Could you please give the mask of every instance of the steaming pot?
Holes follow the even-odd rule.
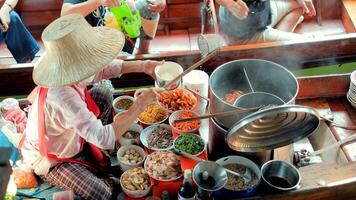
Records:
[[[210,112],[215,113],[237,109],[233,106],[225,102],[225,96],[235,90],[238,90],[244,93],[250,93],[251,89],[248,83],[247,78],[244,72],[244,67],[252,87],[255,92],[266,92],[277,96],[283,100],[287,104],[294,104],[299,88],[298,83],[294,75],[286,69],[280,65],[269,61],[257,59],[242,59],[226,63],[218,67],[211,75],[209,80],[210,92]],[[225,136],[233,125],[245,116],[244,113],[227,116],[210,118],[209,123],[209,156],[214,159],[218,159],[222,156],[226,156],[234,154],[244,156],[252,160],[261,165],[272,158],[273,152],[272,150],[267,150],[256,152],[244,152],[234,149],[229,148],[225,141]],[[285,149],[289,150],[290,147],[286,146]]]
[[[240,60],[235,60],[224,64],[215,69],[211,75],[209,80],[210,92],[210,109],[211,113],[215,113],[227,111],[235,109],[235,107],[225,102],[225,96],[235,90],[236,90],[246,93],[252,92],[248,83],[249,78],[251,85],[255,92],[266,92],[277,96],[283,100],[287,104],[294,104],[299,88],[298,83],[294,75],[284,67],[276,63],[259,59],[242,59]],[[244,116],[240,114],[235,114],[235,115],[216,117],[214,119],[218,124],[218,125],[227,130]],[[248,80],[244,72],[244,67],[248,77]]]

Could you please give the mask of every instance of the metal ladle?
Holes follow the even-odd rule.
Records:
[[[196,120],[204,119],[208,118],[217,117],[227,116],[239,113],[247,113],[243,115],[245,115],[255,111],[273,106],[283,105],[285,103],[282,99],[275,95],[269,93],[261,92],[251,92],[253,93],[248,93],[243,95],[236,100],[234,104],[236,108],[236,109],[228,111],[210,114],[194,117],[174,120],[174,123]]]
[[[243,178],[244,182],[247,183],[251,182],[252,178],[251,172],[250,172],[249,168],[246,167],[246,170],[244,174],[241,174],[226,168],[222,166],[225,170],[227,172],[235,176],[237,176]],[[178,154],[188,158],[192,160],[194,160],[199,162],[203,161],[207,161],[198,157],[181,151],[177,149],[175,149],[175,152]]]

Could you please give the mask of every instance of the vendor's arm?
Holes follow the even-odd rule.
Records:
[[[9,25],[11,21],[10,14],[10,12],[14,9],[18,2],[18,0],[6,0],[3,5],[0,9],[0,19],[1,23],[3,26],[3,30],[5,33],[8,29]]]
[[[164,61],[154,61],[150,60],[140,61],[130,61],[114,60],[113,62],[109,64],[106,68],[97,74],[94,79],[94,82],[97,82],[103,79],[109,79],[117,77],[119,77],[123,74],[132,73],[145,73],[149,75],[154,78],[155,78],[154,70],[157,65],[163,64]]]
[[[91,13],[101,5],[109,7],[118,6],[119,4],[120,3],[116,0],[105,0],[107,1],[101,0],[90,0],[86,1],[80,0],[64,0],[64,1],[61,12],[61,16],[69,14],[77,13],[82,15],[85,16],[89,15]]]
[[[126,112],[116,117],[116,121],[113,122],[112,125],[115,131],[116,139],[119,139],[128,129],[134,122],[137,118],[139,114],[143,112],[147,105],[149,105],[157,101],[156,96],[156,92],[152,91],[155,89],[150,89],[142,92],[137,98],[134,102],[134,104],[129,108],[128,112]]]
[[[74,90],[70,88],[67,88],[62,90],[56,97],[61,104],[63,119],[61,123],[63,126],[69,129],[74,129],[84,140],[93,144],[102,149],[113,149],[115,145],[115,141],[120,138],[137,118],[147,105],[151,104],[156,101],[156,94],[151,90],[144,91],[137,98],[137,99],[127,112],[118,117],[116,121],[111,124],[103,125],[101,121],[95,117],[93,113],[88,110],[86,104]]]

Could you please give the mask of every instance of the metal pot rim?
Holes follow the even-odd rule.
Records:
[[[261,176],[262,180],[266,183],[271,187],[279,190],[286,191],[292,190],[298,187],[299,187],[301,180],[301,175],[298,169],[293,165],[287,162],[280,160],[270,160],[263,164],[261,168]],[[298,180],[296,184],[294,186],[287,188],[282,188],[271,184],[266,180],[264,175],[263,173],[263,169],[272,162],[280,162],[290,167],[296,171],[298,176]]]
[[[262,59],[240,59],[236,60],[233,60],[225,63],[221,65],[213,71],[209,78],[209,85],[211,89],[211,84],[212,78],[217,71],[218,71],[225,66],[238,61],[251,61],[266,62],[275,65],[279,67],[285,71],[293,77],[296,83],[296,92],[294,96],[287,102],[285,102],[285,104],[289,104],[293,102],[297,96],[299,92],[299,84],[296,77],[295,78],[294,74],[281,65],[277,63],[270,61]],[[211,95],[212,95],[221,101],[225,104],[230,106],[234,107],[236,106],[228,104],[216,94],[214,90],[210,89]]]

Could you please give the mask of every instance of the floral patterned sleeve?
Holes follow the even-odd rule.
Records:
[[[109,79],[113,78],[120,77],[122,73],[122,66],[123,60],[119,60],[115,59],[115,60],[108,65],[108,66],[94,76],[93,82],[98,82],[104,79]]]

